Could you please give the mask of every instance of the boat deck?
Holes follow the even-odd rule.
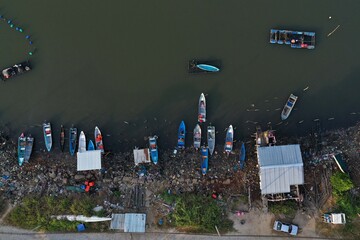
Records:
[[[221,62],[220,60],[201,60],[191,59],[193,60],[189,60],[188,67],[188,72],[191,73],[214,73],[212,72],[206,71],[198,68],[198,67],[195,66],[198,64],[205,64],[215,66],[218,68],[222,69]]]

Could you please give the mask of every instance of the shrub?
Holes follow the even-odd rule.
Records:
[[[354,185],[348,175],[341,172],[336,172],[338,173],[333,174],[330,179],[333,190],[335,194],[340,195],[348,191],[354,187]]]
[[[296,202],[291,200],[286,200],[288,201],[274,202],[269,202],[269,209],[272,213],[277,214],[283,214],[291,218],[293,218],[295,215],[297,210],[297,206]]]

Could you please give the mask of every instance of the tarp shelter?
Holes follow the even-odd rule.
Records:
[[[150,157],[150,153],[148,148],[144,148],[146,149],[135,149],[133,150],[134,156],[135,165],[138,165],[140,163],[149,163],[151,162]]]
[[[77,171],[95,170],[100,169],[101,169],[101,150],[91,150],[93,151],[78,152],[77,155]]]
[[[128,213],[124,214],[112,214],[112,219],[110,227],[110,229],[123,230],[125,231],[123,232],[145,232],[146,218],[146,214],[132,213]]]
[[[290,193],[290,185],[300,185],[304,184],[304,175],[303,162],[300,149],[300,145],[296,144],[297,145],[270,146],[272,147],[258,147],[257,154],[260,170],[259,174],[260,178],[260,188],[263,195],[267,194]]]

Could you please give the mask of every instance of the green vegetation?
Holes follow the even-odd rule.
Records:
[[[15,207],[9,215],[7,220],[12,225],[27,229],[34,229],[48,231],[75,231],[76,227],[79,222],[72,222],[64,220],[57,220],[50,217],[53,215],[81,215],[90,216],[97,215],[92,210],[96,205],[95,201],[91,198],[87,196],[83,196],[81,199],[75,198],[58,198],[46,196],[41,198],[37,197],[28,197],[23,200],[22,204]],[[90,227],[96,228],[99,226],[92,224],[86,224]]]
[[[170,218],[174,221],[174,226],[183,231],[192,232],[205,232],[216,233],[215,225],[219,230],[221,232],[225,232],[231,230],[233,222],[226,218],[226,215],[223,209],[218,205],[216,200],[215,200],[210,197],[205,197],[194,194],[171,195],[167,193],[162,193],[163,200],[169,203],[175,202],[175,209]]]
[[[270,211],[275,214],[283,214],[288,217],[291,218],[295,217],[296,212],[298,207],[296,202],[292,200],[286,200],[288,201],[273,202],[269,202],[269,204],[268,206]]]
[[[338,173],[333,174],[330,179],[334,193],[337,195],[341,195],[348,191],[354,187],[354,185],[348,175],[341,172],[336,172]]]

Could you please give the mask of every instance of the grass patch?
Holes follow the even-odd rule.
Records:
[[[65,220],[57,220],[50,217],[53,215],[79,215],[92,216],[96,214],[92,210],[96,205],[94,199],[87,196],[82,196],[82,198],[58,198],[47,196],[42,198],[36,197],[28,197],[24,199],[21,205],[16,206],[8,216],[7,221],[12,225],[27,229],[35,229],[43,231],[75,231],[76,227],[79,222],[72,222]],[[96,229],[101,225],[89,225]]]
[[[294,218],[298,207],[296,202],[291,200],[286,200],[288,201],[273,202],[269,202],[269,203],[268,207],[271,212],[278,215],[280,214],[284,214],[285,216],[290,218]]]

